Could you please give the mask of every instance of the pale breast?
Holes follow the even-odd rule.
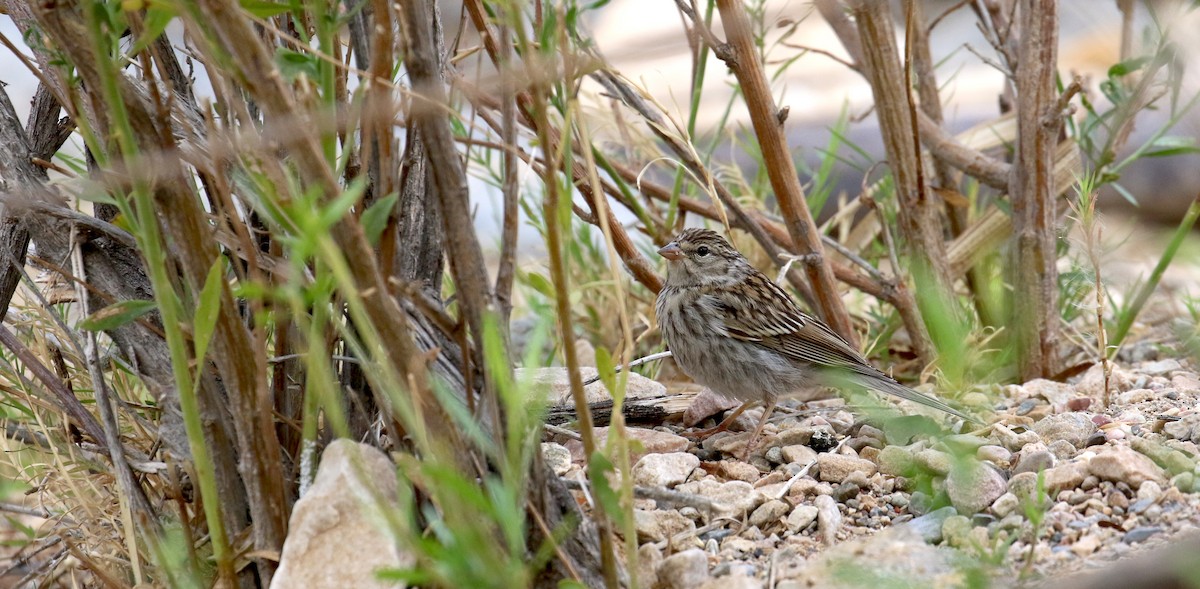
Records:
[[[810,376],[805,370],[774,351],[753,343],[735,339],[727,335],[720,317],[720,309],[712,297],[665,287],[656,304],[657,319],[666,342],[680,368],[694,380],[725,396],[745,401],[764,400],[798,392],[812,385]]]

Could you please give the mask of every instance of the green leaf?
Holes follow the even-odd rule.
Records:
[[[261,0],[241,0],[239,3],[243,9],[252,15],[261,18],[270,18],[287,12],[292,9],[289,5]]]
[[[220,308],[222,289],[224,285],[224,259],[218,257],[210,269],[200,295],[193,322],[195,359],[199,362],[203,360],[215,328]]]
[[[1200,146],[1198,146],[1195,137],[1177,136],[1164,136],[1155,140],[1151,145],[1149,150],[1145,152],[1144,157],[1160,157],[1185,154],[1200,153]]]
[[[339,195],[331,201],[320,211],[317,220],[319,225],[311,229],[324,232],[339,222],[358,202],[364,194],[366,187],[366,180],[365,176],[355,180]]]
[[[920,415],[906,415],[885,420],[882,427],[889,445],[908,445],[913,438],[920,434],[935,435],[942,433],[942,429],[933,419]]]
[[[293,81],[303,75],[313,80],[319,80],[319,69],[316,58],[309,54],[282,48],[276,50],[275,61],[281,72],[288,81]]]
[[[598,450],[593,453],[588,462],[589,479],[592,485],[594,494],[605,514],[615,521],[621,521],[623,512],[620,502],[620,495],[610,484],[607,475],[615,471],[614,466],[603,453]]]
[[[392,193],[372,203],[363,213],[360,220],[368,242],[373,246],[377,245],[387,224],[389,218],[398,200],[398,193]]]
[[[1150,61],[1150,57],[1143,56],[1115,64],[1108,69],[1107,76],[1110,78],[1120,77],[1139,70]]]
[[[117,328],[129,323],[158,308],[154,300],[133,299],[120,302],[106,307],[92,314],[79,323],[80,328],[91,331],[105,331]]]
[[[132,47],[129,53],[135,55],[146,48],[165,32],[166,27],[178,14],[174,4],[158,1],[149,3],[144,20],[144,32]]]
[[[531,288],[543,295],[552,300],[556,298],[556,292],[551,281],[541,274],[533,272],[526,274],[526,280]]]
[[[595,347],[595,360],[599,378],[607,390],[611,395],[615,395],[617,390],[614,365],[610,354],[606,348],[602,346]],[[613,398],[619,403],[620,400]]]

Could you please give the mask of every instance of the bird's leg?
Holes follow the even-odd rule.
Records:
[[[754,432],[747,442],[745,447],[739,460],[746,460],[750,455],[760,434],[771,415],[776,405],[776,399],[773,397],[766,401],[763,414]]]
[[[711,428],[695,432],[685,432],[680,435],[690,438],[704,438],[728,429],[732,424],[743,412],[758,401],[746,401],[719,424]]]

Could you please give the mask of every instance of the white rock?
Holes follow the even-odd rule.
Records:
[[[549,442],[541,443],[541,449],[544,461],[549,468],[558,476],[563,476],[568,472],[572,464],[571,455],[570,451],[565,447],[560,444]]]
[[[395,468],[385,455],[376,448],[346,440],[336,440],[324,451],[314,484],[305,495],[296,502],[289,521],[289,530],[282,549],[280,565],[270,585],[271,589],[395,588],[396,584],[376,579],[376,570],[410,567],[413,562],[412,556],[398,550],[396,541],[384,528],[386,520],[380,510],[399,510],[396,500],[397,487]]]
[[[699,549],[690,549],[665,558],[657,570],[658,583],[655,589],[694,589],[709,580],[707,554]]]
[[[1132,487],[1137,487],[1147,481],[1153,481],[1159,484],[1165,484],[1166,480],[1164,471],[1148,457],[1126,446],[1110,446],[1090,460],[1088,464],[1090,473],[1102,479],[1118,482],[1125,482]]]
[[[818,509],[812,505],[803,504],[796,506],[786,520],[786,524],[789,530],[794,533],[799,533],[809,526],[818,517]]]
[[[863,472],[867,477],[875,474],[878,470],[877,464],[855,456],[827,453],[818,455],[817,460],[821,480],[840,483],[853,472]]]
[[[679,484],[676,488],[677,491],[701,495],[708,498],[716,503],[716,516],[725,516],[740,517],[751,512],[766,499],[763,494],[748,483],[743,481],[729,481],[721,483],[710,479]]]
[[[513,372],[516,383],[530,383],[548,403],[555,405],[568,404],[572,402],[569,377],[566,368],[558,367],[544,367],[540,368],[518,368]],[[625,399],[633,399],[666,395],[666,389],[664,385],[635,373],[630,372],[626,388]],[[589,403],[612,400],[611,393],[599,381],[585,387],[584,391]],[[580,376],[585,382],[598,374],[595,368],[580,368]]]
[[[633,467],[632,474],[635,484],[644,486],[672,488],[676,485],[685,481],[694,469],[700,465],[700,459],[692,454],[684,452],[674,452],[659,454],[648,454],[640,459]]]
[[[818,511],[817,519],[823,542],[828,546],[834,545],[837,540],[837,534],[841,527],[843,519],[836,502],[833,498],[827,495],[819,495],[814,500],[814,505]]]

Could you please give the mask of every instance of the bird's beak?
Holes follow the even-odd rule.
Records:
[[[669,260],[678,260],[684,257],[684,252],[674,240],[662,248],[658,250],[658,254]]]

